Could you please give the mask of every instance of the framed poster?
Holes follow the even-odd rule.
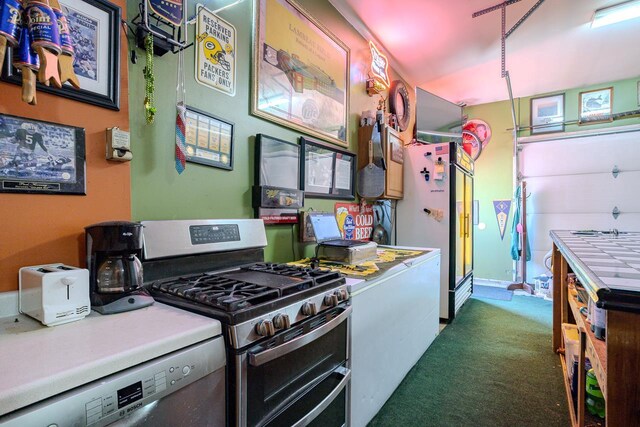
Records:
[[[185,129],[186,157],[187,161],[215,167],[228,170],[233,170],[233,138],[234,124],[189,106],[187,106]]]
[[[81,89],[75,89],[67,83],[61,88],[47,86],[37,83],[36,90],[53,94],[110,109],[119,110],[120,76],[120,36],[121,8],[105,0],[60,0],[61,6],[68,19],[75,50],[74,71],[78,78]],[[21,85],[21,72],[11,65],[12,49],[8,47],[2,75],[2,80]]]
[[[301,137],[301,174],[300,187],[305,193],[305,197],[336,199],[346,199],[351,200],[355,199],[356,154],[312,140]]]
[[[531,98],[530,103],[530,115],[531,135],[538,134],[564,131],[564,94],[559,94],[551,96],[535,98]]]
[[[85,129],[47,122],[0,114],[0,192],[17,193],[61,194],[86,194],[85,179]]]
[[[597,123],[611,120],[613,100],[613,87],[607,88],[581,92],[579,95],[579,123]]]
[[[199,3],[196,7],[197,11],[196,31],[195,78],[198,83],[216,90],[230,96],[234,96],[236,89],[236,29],[232,24],[219,17]]]
[[[349,49],[322,25],[291,0],[256,0],[257,20],[254,37],[254,42],[252,114],[342,146],[347,146],[349,99]]]

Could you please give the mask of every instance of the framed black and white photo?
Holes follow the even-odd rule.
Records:
[[[8,115],[0,114],[0,192],[13,193],[62,194],[86,195],[85,179],[85,130],[80,128]]]
[[[300,137],[301,145],[301,176],[300,187],[305,193],[305,197],[354,200],[355,196],[356,157],[354,153],[323,143]]]
[[[194,108],[187,105],[185,131],[186,153],[186,161],[197,163],[228,170],[233,170],[233,138],[234,124]]]
[[[68,20],[75,52],[73,68],[80,84],[80,89],[73,88],[68,83],[59,88],[37,84],[37,91],[45,92],[110,109],[119,110],[120,74],[120,34],[121,8],[105,0],[60,0],[60,4]],[[2,80],[17,84],[22,84],[20,71],[11,65],[12,48],[7,48],[7,54],[2,72]]]
[[[557,95],[535,98],[530,99],[530,116],[531,134],[538,134],[564,131],[564,94],[557,94]]]

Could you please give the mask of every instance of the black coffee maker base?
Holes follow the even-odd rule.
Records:
[[[131,294],[104,305],[92,305],[92,309],[102,314],[112,314],[124,312],[138,309],[152,305],[154,302],[154,298],[148,295]]]

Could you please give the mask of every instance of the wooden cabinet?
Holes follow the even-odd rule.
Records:
[[[375,163],[380,166],[382,165],[381,158],[384,158],[386,167],[385,174],[385,190],[383,194],[380,198],[389,199],[403,199],[403,142],[400,136],[399,132],[388,126],[384,125],[380,133],[375,125],[368,125],[359,128],[358,154],[358,170],[364,168],[369,162],[369,141],[372,141],[374,146],[373,155]]]
[[[606,409],[606,426],[640,426],[640,346],[640,313],[637,306],[628,303],[622,311],[619,307],[606,309],[606,342],[596,338],[586,317],[580,311],[585,305],[577,299],[577,292],[568,286],[567,274],[573,272],[589,292],[591,299],[599,297],[591,284],[600,280],[584,267],[584,263],[572,253],[568,251],[563,241],[556,239],[552,231],[553,244],[553,350],[560,355],[570,412],[572,426],[579,427],[599,424],[604,425],[602,421],[589,414],[585,407],[585,360],[589,359],[605,399]],[[565,364],[565,352],[562,326],[563,322],[578,326],[580,341],[579,345],[577,399],[574,403],[566,371],[571,368]]]

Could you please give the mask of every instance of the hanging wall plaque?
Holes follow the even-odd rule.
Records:
[[[236,51],[236,30],[234,26],[216,15],[201,5],[197,5],[198,15],[196,29],[195,79],[199,83],[231,96],[235,95],[236,67],[235,63]]]

